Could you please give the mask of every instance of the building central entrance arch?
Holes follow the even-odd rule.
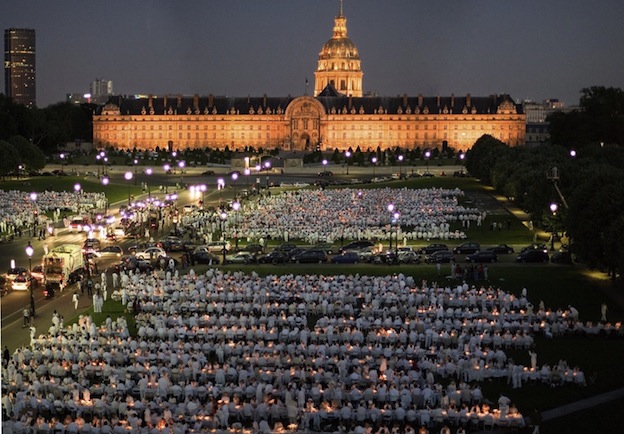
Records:
[[[303,96],[293,100],[287,108],[285,114],[290,126],[291,150],[302,151],[309,151],[314,150],[320,145],[321,131],[321,125],[326,115],[324,107],[315,98],[307,96]]]

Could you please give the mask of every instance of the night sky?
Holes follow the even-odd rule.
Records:
[[[64,100],[66,93],[87,93],[90,82],[97,78],[113,80],[115,94],[163,94],[251,96],[296,96],[305,93],[305,79],[309,79],[308,95],[313,92],[314,74],[320,49],[331,36],[334,17],[338,14],[339,0],[243,0],[137,1],[117,0],[98,2],[79,0],[1,0],[0,5],[0,28],[34,28],[37,33],[37,102],[39,107]],[[569,105],[577,104],[581,88],[597,85],[624,88],[624,0],[485,0],[481,1],[459,0],[344,0],[349,36],[359,50],[362,62],[364,91],[387,96],[422,94],[426,96],[507,93],[517,100],[557,98]],[[4,92],[4,74],[0,91]]]

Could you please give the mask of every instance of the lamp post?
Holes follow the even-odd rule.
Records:
[[[133,176],[132,172],[129,171],[124,173],[124,178],[126,181],[130,181],[133,177]],[[128,186],[128,206],[130,206],[131,202],[131,193],[130,186]]]
[[[399,178],[402,178],[402,163],[404,159],[404,157],[403,155],[399,155],[397,158],[399,162]]]
[[[239,173],[237,172],[233,172],[235,173],[232,173],[231,177],[233,181],[234,194],[235,200],[237,197],[236,186],[238,178],[239,178]]]
[[[391,203],[387,205],[387,209],[391,216],[395,208],[395,204]],[[389,247],[390,252],[392,249],[392,232],[391,234],[392,226],[392,222],[391,220],[390,228]]]
[[[171,168],[172,167],[168,164],[164,164],[163,167],[163,169],[165,173],[165,194],[169,193],[168,192],[168,174]]]
[[[248,167],[247,166],[244,170],[244,174],[246,179],[246,189],[249,189],[249,177],[251,173],[251,169]]]
[[[236,201],[234,201],[232,205],[232,207],[235,212],[235,222],[234,220],[235,226],[235,251],[238,251],[238,243],[239,239],[238,232],[238,216],[239,216],[238,212],[241,206],[240,202]]]
[[[322,160],[323,169],[323,173],[324,175],[327,170],[327,167],[328,161],[325,159]]]
[[[351,156],[351,152],[347,150],[344,154],[345,155],[346,167],[346,174],[349,175],[349,160]]]
[[[31,313],[32,317],[35,317],[35,304],[33,291],[32,278],[32,258],[34,250],[29,240],[25,249],[25,252],[28,257],[29,261],[29,271],[28,282],[30,294],[30,301]]]
[[[551,203],[549,207],[551,212],[553,216],[553,218],[551,230],[551,243],[550,250],[552,251],[556,250],[554,248],[555,228],[555,223],[554,219],[556,215],[556,213],[558,209],[558,204],[554,203]]]
[[[185,165],[185,161],[179,161],[178,164],[178,166],[180,170],[180,185],[183,185],[183,177]]]
[[[426,162],[426,172],[428,175],[429,171],[429,159],[431,156],[431,152],[432,151],[428,150],[426,151],[425,151],[424,155]]]
[[[148,201],[151,201],[151,191],[149,182],[149,178],[152,174],[153,173],[153,169],[149,167],[145,169],[145,174],[147,177],[146,184],[148,192]]]
[[[225,180],[222,178],[218,178],[217,181],[217,188],[219,192],[219,200],[220,206],[222,203],[222,191],[225,187]]]
[[[134,183],[136,186],[137,182],[137,171],[138,159],[134,159]]]
[[[225,265],[226,259],[226,246],[225,227],[225,223],[227,218],[227,214],[223,209],[220,214],[221,224],[221,234],[223,246],[222,247],[222,264]]]
[[[205,209],[204,205],[205,195],[206,190],[207,192],[207,187],[205,184],[201,184],[199,187],[199,189],[201,193],[201,208],[204,209]]]
[[[396,210],[393,215],[394,219],[393,218],[395,225],[395,232],[396,236],[395,241],[395,254],[397,262],[398,262],[398,252],[399,242],[398,238],[400,225],[399,227],[399,221],[400,213]]]
[[[77,182],[74,186],[74,190],[76,193],[76,201],[77,211],[77,215],[80,215],[80,202],[79,197],[81,189],[81,185],[78,183]]]
[[[375,172],[376,164],[378,160],[377,157],[372,157],[371,162],[372,160],[373,168],[373,177],[375,177]]]

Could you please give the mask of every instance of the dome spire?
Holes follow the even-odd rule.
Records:
[[[340,6],[339,11],[339,17],[342,17],[343,15],[343,0],[340,0],[339,3]]]
[[[333,38],[347,38],[347,21],[343,14],[343,4],[342,0],[340,0],[340,6],[339,15],[335,19],[335,24],[333,30]]]

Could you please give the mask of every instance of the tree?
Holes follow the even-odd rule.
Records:
[[[0,140],[0,176],[6,176],[16,171],[19,164],[19,155],[17,151],[13,145],[6,141]]]
[[[28,168],[36,170],[39,170],[44,168],[46,164],[45,156],[39,147],[36,146],[22,136],[13,136],[7,141],[15,147],[19,155],[20,163],[24,164]]]

